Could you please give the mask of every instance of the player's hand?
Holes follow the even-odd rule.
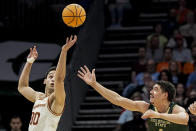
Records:
[[[189,109],[189,110],[192,114],[196,115],[196,100],[194,103],[190,105],[188,109]]]
[[[29,59],[30,58],[34,58],[36,60],[38,56],[38,52],[37,51],[36,46],[32,47],[34,48],[30,48],[30,52],[27,58]]]
[[[76,43],[77,40],[77,36],[76,35],[74,35],[74,39],[72,35],[70,36],[70,38],[68,36],[66,40],[66,44],[65,45],[63,45],[62,49],[63,51],[68,51]],[[73,38],[73,39],[72,38]]]
[[[89,85],[92,85],[96,83],[95,69],[92,70],[92,73],[90,72],[87,66],[83,66],[85,67],[80,67],[80,70],[78,70],[78,74],[77,74],[79,78],[80,78]]]
[[[148,110],[143,114],[141,118],[143,119],[152,118],[159,118],[159,113],[154,111],[150,109]]]

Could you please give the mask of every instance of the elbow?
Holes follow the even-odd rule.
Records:
[[[20,86],[18,86],[18,92],[21,93],[22,91],[22,87]]]
[[[187,114],[184,121],[184,124],[188,125],[189,118],[188,114]]]
[[[186,125],[188,125],[189,117],[187,113],[185,118],[184,116],[181,123],[181,124]]]

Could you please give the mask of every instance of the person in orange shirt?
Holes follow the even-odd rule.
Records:
[[[168,66],[170,61],[172,61],[172,49],[168,47],[167,46],[164,50],[164,56],[163,61],[157,64],[157,72],[161,72],[161,71],[166,69],[167,70],[168,70]]]
[[[192,49],[191,47],[192,51],[191,49],[192,57],[192,61],[190,62],[186,62],[184,65],[183,69],[183,73],[187,75],[193,72],[194,70],[194,65],[193,64],[196,60],[196,41],[193,45],[192,43]]]

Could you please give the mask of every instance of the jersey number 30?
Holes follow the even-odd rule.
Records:
[[[37,125],[40,117],[40,112],[32,112],[32,114],[30,124],[30,125],[34,124],[32,125]]]

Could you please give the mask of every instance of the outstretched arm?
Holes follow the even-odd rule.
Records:
[[[27,58],[27,61],[24,67],[20,77],[19,80],[18,87],[18,91],[26,98],[30,101],[33,102],[35,102],[36,98],[38,97],[39,93],[35,91],[30,87],[29,86],[29,77],[32,65],[35,59],[36,60],[38,56],[38,54],[36,48],[36,46],[34,46],[32,50],[32,48],[30,48],[30,53]]]
[[[92,70],[92,74],[89,70],[85,65],[83,69],[83,67],[79,68],[82,69],[78,71],[78,77],[82,79],[84,81],[89,85],[92,87],[100,94],[109,101],[114,104],[122,107],[128,110],[134,111],[138,111],[143,113],[148,109],[149,105],[149,104],[143,101],[134,101],[123,97],[119,95],[119,94],[104,87],[96,81],[95,73],[95,69]]]
[[[196,115],[196,100],[194,103],[190,105],[188,109],[189,109],[189,110],[192,114]]]
[[[52,105],[51,109],[57,113],[61,113],[64,107],[64,105],[66,94],[64,88],[64,81],[66,74],[66,65],[67,53],[70,48],[74,45],[77,39],[77,36],[74,36],[74,39],[72,39],[72,35],[70,38],[67,38],[66,43],[62,48],[59,60],[57,66],[56,73],[55,73],[54,94],[54,106]]]
[[[184,108],[180,107],[181,106],[176,105],[173,110],[172,114],[163,113],[159,113],[152,110],[149,110],[144,113],[142,117],[143,119],[152,118],[159,118],[175,123],[185,125],[189,124],[188,123],[189,117]]]

